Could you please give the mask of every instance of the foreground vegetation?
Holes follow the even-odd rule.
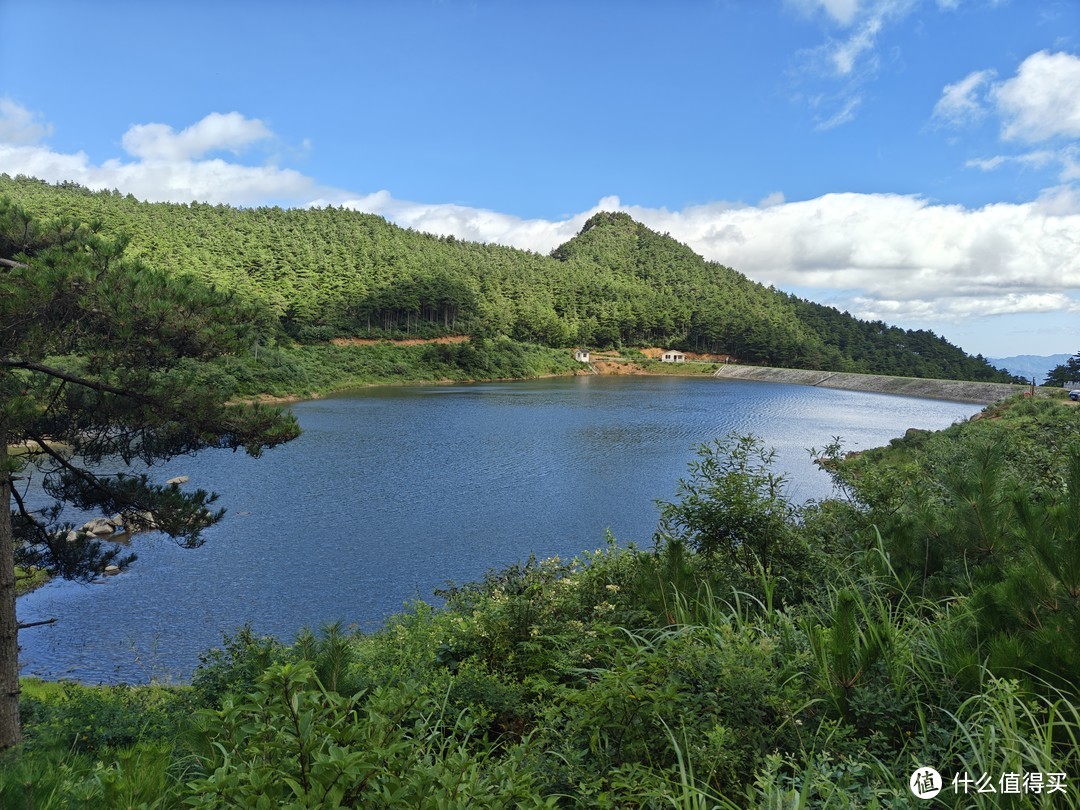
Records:
[[[490,573],[477,583],[447,586],[440,608],[418,603],[369,636],[331,625],[287,644],[240,629],[205,658],[189,686],[109,687],[26,682],[22,702],[26,741],[0,768],[0,805],[7,807],[770,807],[909,807],[914,800],[907,783],[915,769],[935,767],[947,785],[930,807],[1078,807],[1080,771],[1080,418],[1063,400],[1017,398],[940,433],[914,432],[882,449],[847,457],[838,443],[817,454],[838,485],[836,498],[804,506],[789,502],[767,452],[754,438],[734,436],[702,447],[673,503],[663,504],[654,549],[621,548],[614,542],[574,560],[532,560]]]

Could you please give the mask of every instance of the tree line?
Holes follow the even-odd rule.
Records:
[[[169,273],[189,274],[264,307],[288,338],[313,343],[336,337],[431,337],[447,335],[501,336],[551,347],[657,345],[729,356],[742,363],[907,376],[1006,381],[1014,379],[927,330],[905,330],[877,321],[867,321],[754,282],[733,269],[706,260],[667,235],[660,235],[621,213],[598,213],[587,222],[579,235],[547,254],[435,236],[395,226],[380,217],[332,207],[310,209],[240,208],[207,204],[145,203],[113,191],[94,192],[72,183],[50,184],[31,178],[0,175],[0,191],[40,218],[67,217],[100,224],[105,232],[129,236],[128,255]]]

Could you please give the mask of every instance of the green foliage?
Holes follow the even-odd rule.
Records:
[[[31,591],[48,581],[48,576],[47,572],[40,568],[24,568],[16,565],[15,572],[16,595],[20,595]]]
[[[190,711],[192,696],[189,690],[166,687],[133,688],[128,686],[94,687],[69,682],[60,684],[59,693],[41,696],[23,695],[20,709],[29,730],[25,743],[31,749],[59,749],[95,755],[111,748],[129,747],[142,742],[167,742],[174,739],[182,723],[182,718]]]
[[[475,724],[465,713],[448,717],[443,704],[418,684],[406,682],[347,697],[322,686],[309,662],[273,664],[243,700],[227,699],[220,711],[203,713],[199,723],[207,743],[200,760],[206,776],[189,782],[189,807],[295,807],[328,808],[348,806],[379,807],[466,807],[551,806],[537,797],[532,775],[517,768],[517,755],[494,760],[491,746],[477,737]]]
[[[201,372],[206,364],[267,333],[268,321],[262,308],[237,300],[188,275],[168,274],[125,256],[128,239],[103,237],[98,226],[63,217],[44,225],[4,197],[0,202],[0,420],[0,750],[13,746],[19,741],[17,634],[13,569],[37,569],[69,579],[89,579],[110,565],[125,566],[135,558],[60,519],[65,505],[110,516],[128,531],[155,529],[188,548],[200,545],[202,530],[220,520],[224,512],[212,508],[216,494],[155,482],[151,473],[101,472],[102,462],[150,467],[159,462],[207,448],[243,449],[252,457],[299,434],[295,418],[276,409],[230,403],[234,388],[206,386]],[[37,477],[53,504],[32,509],[15,483],[24,471]],[[20,454],[9,454],[9,446],[20,446]]]
[[[192,678],[192,687],[202,704],[208,707],[219,707],[225,696],[246,694],[253,688],[260,675],[271,665],[282,661],[285,655],[284,644],[271,637],[256,635],[250,625],[245,625],[232,634],[225,634],[222,647],[212,649],[200,655],[200,664]]]
[[[312,344],[266,348],[254,353],[224,357],[211,366],[200,369],[200,382],[251,397],[268,394],[285,397],[303,394],[315,394],[362,385],[419,382],[466,381],[482,379],[523,379],[575,372],[577,365],[567,352],[515,342],[507,338],[474,339],[458,344],[395,345],[387,342],[364,345]]]
[[[180,807],[179,786],[184,772],[170,746],[162,744],[147,744],[111,751],[104,760],[59,749],[15,759],[0,768],[0,806],[14,810],[70,810],[90,807],[113,808],[142,808],[146,810],[162,810]]]
[[[483,245],[400,229],[375,216],[342,209],[240,209],[202,204],[152,204],[68,184],[54,186],[29,178],[0,175],[0,191],[37,215],[100,222],[107,233],[129,233],[131,254],[175,275],[191,273],[254,304],[288,336],[308,344],[340,336],[379,338],[429,338],[448,335],[501,336],[551,347],[661,345],[726,355],[745,363],[928,377],[1008,381],[1012,378],[927,331],[902,330],[879,322],[867,322],[753,282],[733,269],[705,260],[667,235],[657,234],[622,213],[601,212],[588,219],[579,235],[546,256],[494,245]],[[249,341],[250,350],[278,342],[279,334]]]
[[[215,496],[203,491],[186,492],[156,483],[146,474],[101,475],[92,470],[106,458],[149,464],[207,447],[242,448],[253,456],[298,434],[295,419],[278,411],[254,406],[226,406],[231,390],[201,386],[197,371],[207,360],[227,354],[260,328],[259,312],[186,276],[170,276],[124,257],[126,239],[106,240],[91,228],[62,221],[44,229],[8,201],[0,201],[0,232],[20,235],[23,249],[0,274],[0,440],[4,446],[0,474],[9,477],[16,467],[34,463],[46,493],[59,502],[121,516],[129,529],[158,528],[188,546],[199,545],[201,531],[222,516],[210,508]],[[71,526],[58,521],[59,508],[31,513],[14,492],[15,504],[10,516],[17,563],[75,579],[100,572],[106,564],[128,562],[81,533],[68,538]],[[9,462],[6,447],[21,443],[27,451]]]
[[[1028,688],[1041,692],[1044,681],[1068,692],[1077,689],[1073,673],[1080,671],[1080,570],[1077,517],[1080,511],[1080,428],[1073,409],[1055,401],[1019,400],[988,410],[984,416],[937,434],[915,434],[886,450],[872,451],[832,467],[863,510],[855,523],[876,527],[899,591],[912,593],[933,601],[963,597],[950,626],[958,641],[952,646],[954,674],[978,680],[983,664],[999,677],[1024,679]]]
[[[1064,386],[1075,381],[1080,380],[1080,351],[1077,354],[1070,358],[1064,363],[1057,366],[1048,372],[1044,380],[1043,385],[1052,386]]]
[[[1019,671],[1077,695],[1073,673],[1080,672],[1080,522],[1080,446],[1071,452],[1064,490],[1038,501],[1019,493],[1014,495],[1016,518],[1010,523],[1002,552],[990,567],[994,574],[980,578],[971,600],[983,646],[989,651],[988,664],[992,671],[1005,675]]]
[[[786,498],[784,478],[771,470],[776,451],[766,449],[757,437],[733,435],[698,447],[698,459],[690,463],[690,478],[679,480],[676,503],[659,503],[661,517],[655,540],[661,547],[674,543],[682,544],[714,560],[715,567],[728,573],[732,585],[741,590],[756,590],[759,569],[768,572],[782,580],[781,599],[802,599],[811,584],[813,556],[799,524],[801,511]]]

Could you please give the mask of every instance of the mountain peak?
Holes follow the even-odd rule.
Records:
[[[591,230],[598,227],[608,226],[619,227],[625,229],[635,229],[642,226],[629,215],[623,212],[602,211],[595,214],[586,221],[578,235],[582,235]]]

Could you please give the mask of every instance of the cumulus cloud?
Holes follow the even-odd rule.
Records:
[[[546,253],[576,235],[590,216],[602,210],[613,211],[624,210],[617,196],[604,198],[594,207],[562,220],[524,219],[490,210],[474,208],[453,204],[427,204],[395,199],[386,189],[363,197],[350,197],[339,200],[339,204],[351,209],[382,216],[404,227],[441,235],[451,235],[461,239],[502,244],[533,251]],[[314,200],[315,205],[325,204],[334,200]]]
[[[268,165],[247,165],[218,158],[203,158],[210,152],[227,151],[237,155],[250,144],[273,138],[273,133],[260,121],[234,113],[213,113],[178,133],[164,124],[134,125],[124,135],[121,143],[134,160],[113,159],[95,166],[84,152],[60,153],[38,144],[25,144],[10,136],[0,127],[0,172],[27,175],[54,182],[72,181],[93,189],[119,189],[148,201],[198,201],[246,206],[268,203],[301,204],[326,191],[310,178],[294,170]]]
[[[993,70],[974,71],[956,83],[946,85],[933,111],[932,118],[941,123],[957,126],[977,121],[985,115],[990,105],[1001,121],[1001,136],[1003,140],[1036,143],[1062,138],[1080,139],[1080,57],[1071,54],[1040,51],[1027,57],[1018,67],[1015,76],[1000,82],[993,82],[995,74]]]
[[[1041,148],[1018,153],[972,158],[964,166],[990,172],[1008,165],[1037,170],[1057,165],[1059,183],[1080,179],[1080,113],[1080,57],[1069,54],[1041,51],[1027,57],[1019,66],[1015,76],[1001,82],[993,82],[993,72],[988,70],[974,72],[955,84],[946,85],[933,113],[933,120],[955,126],[975,122],[984,115],[990,104],[1000,120],[1002,140],[1045,145]]]
[[[0,142],[15,145],[32,145],[38,143],[52,134],[52,126],[42,120],[40,116],[7,97],[0,97]]]
[[[883,320],[891,323],[902,322],[940,322],[943,308],[951,314],[944,320],[953,322],[969,319],[1031,314],[1045,315],[1057,312],[1077,312],[1080,308],[1075,300],[1063,293],[1047,293],[1025,294],[1008,293],[997,298],[987,300],[958,297],[943,299],[875,299],[856,297],[851,300],[850,309],[861,317],[872,320]]]
[[[224,114],[214,112],[208,115],[195,124],[177,133],[168,125],[157,123],[134,125],[123,135],[122,146],[131,156],[146,160],[181,161],[196,159],[215,151],[227,151],[238,154],[253,143],[272,138],[272,133],[259,119],[249,119],[236,112]]]
[[[996,86],[993,92],[994,99],[1003,120],[1002,138],[1036,143],[1057,137],[1080,138],[1080,58],[1071,54],[1040,51],[1028,57],[1019,67],[1016,76]]]

